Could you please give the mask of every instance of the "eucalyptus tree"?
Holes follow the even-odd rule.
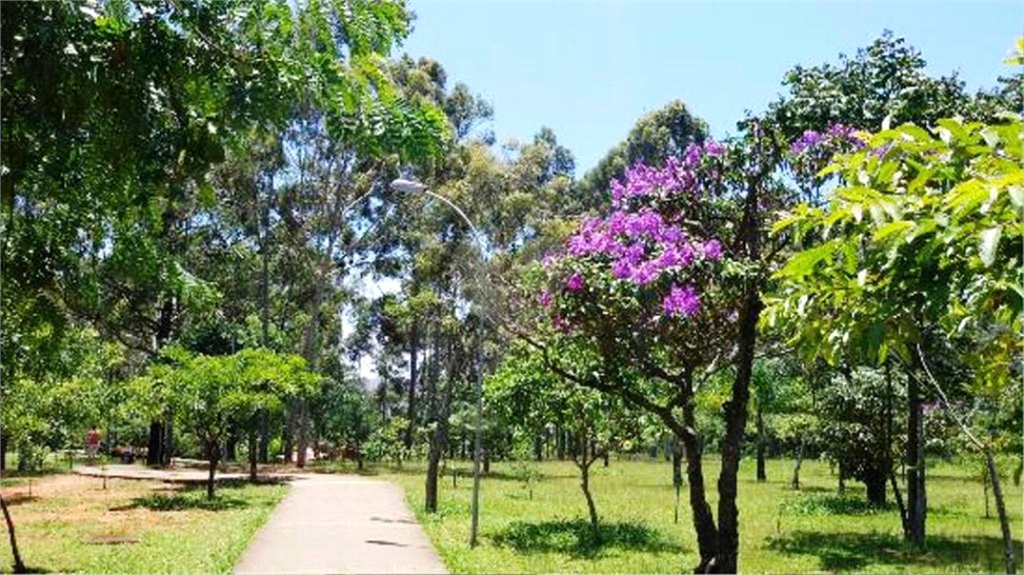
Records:
[[[657,165],[672,157],[680,157],[689,144],[703,142],[708,136],[708,128],[705,122],[692,114],[682,101],[675,100],[656,110],[648,113],[638,119],[624,140],[611,148],[595,167],[588,171],[577,184],[570,200],[576,211],[589,211],[607,209],[611,199],[607,193],[607,186],[609,182],[623,177],[627,169],[638,163]]]

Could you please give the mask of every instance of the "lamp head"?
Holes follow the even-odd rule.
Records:
[[[419,182],[399,178],[392,181],[390,185],[391,189],[401,192],[408,192],[417,193],[422,192],[427,189],[427,186]]]

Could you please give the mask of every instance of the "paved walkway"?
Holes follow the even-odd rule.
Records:
[[[254,538],[236,566],[235,573],[243,575],[357,573],[448,573],[422,529],[406,506],[400,488],[386,481],[355,476],[333,475],[299,475],[292,480],[289,492]]]

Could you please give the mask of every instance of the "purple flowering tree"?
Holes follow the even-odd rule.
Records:
[[[545,324],[551,326],[522,336],[539,347],[586,345],[598,353],[599,365],[581,374],[558,362],[556,353],[549,354],[548,368],[571,381],[618,396],[660,418],[677,436],[685,449],[690,504],[701,558],[695,572],[736,572],[738,549],[737,472],[745,423],[756,332],[768,262],[780,247],[766,244],[765,213],[776,208],[786,189],[774,177],[785,149],[772,139],[756,133],[727,145],[712,141],[690,145],[679,158],[670,158],[661,166],[633,165],[621,179],[610,182],[611,209],[603,215],[584,218],[561,252],[545,258],[537,289],[530,298],[546,310]],[[731,397],[724,407],[727,428],[719,443],[722,452],[717,523],[706,496],[700,446],[694,415],[694,396],[702,382],[719,368],[731,365],[735,374]],[[553,333],[554,342],[541,343],[539,334]]]

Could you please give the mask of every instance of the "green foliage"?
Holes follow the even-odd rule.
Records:
[[[257,413],[280,411],[286,399],[309,395],[318,383],[320,377],[308,371],[304,360],[298,356],[277,354],[264,349],[248,349],[229,356],[193,355],[180,348],[168,347],[163,355],[165,362],[152,365],[146,374],[135,380],[136,390],[132,398],[136,409],[147,410],[154,417],[164,412],[172,413],[181,427],[193,434],[202,445],[208,457],[219,458],[218,448],[236,425],[253,426]]]
[[[817,353],[833,361],[841,357],[860,357],[867,361],[883,361],[891,350],[909,359],[909,346],[921,341],[921,328],[940,324],[950,337],[970,332],[980,344],[974,364],[978,389],[996,390],[1008,381],[1011,363],[1019,352],[1018,337],[1022,305],[1021,268],[1021,119],[1007,115],[1003,123],[989,124],[942,120],[930,131],[907,125],[877,133],[869,139],[867,149],[837,158],[832,170],[842,176],[843,185],[834,191],[829,208],[800,206],[774,228],[812,246],[795,256],[776,275],[787,283],[765,317],[768,325],[793,320],[794,341],[804,352]]]
[[[607,208],[610,204],[608,185],[614,179],[621,179],[626,169],[639,162],[651,166],[660,165],[670,157],[680,158],[690,143],[702,143],[710,131],[705,122],[691,114],[683,102],[676,100],[639,118],[623,141],[614,146],[576,185],[571,201],[582,210],[595,210]]]
[[[373,430],[365,444],[365,451],[368,458],[373,461],[394,461],[397,465],[409,457],[402,440],[405,431],[408,427],[408,422],[404,417],[396,416],[391,418],[384,424]]]

